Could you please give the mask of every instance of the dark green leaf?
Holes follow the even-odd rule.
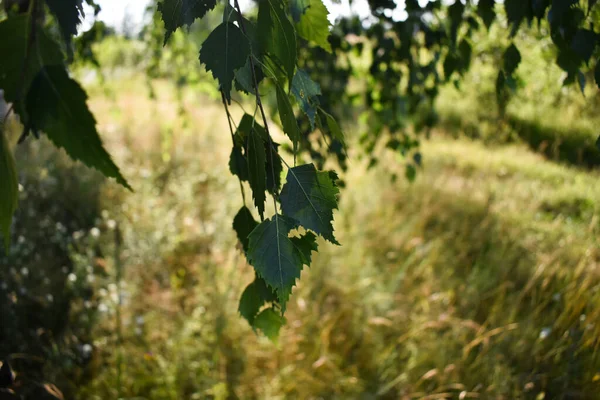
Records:
[[[321,94],[321,90],[318,84],[314,82],[304,70],[298,69],[292,81],[292,92],[304,112],[308,117],[311,124],[311,128],[314,129],[316,112],[317,106],[320,104],[317,96]]]
[[[596,146],[600,152],[600,135],[596,141]]]
[[[158,4],[158,10],[162,15],[165,26],[165,36],[164,43],[166,44],[170,36],[179,28],[185,26],[189,27],[198,18],[202,18],[205,14],[216,6],[216,0],[162,0]]]
[[[271,341],[275,341],[278,338],[280,329],[286,322],[285,318],[278,313],[272,308],[264,309],[260,314],[258,314],[254,320],[254,328],[261,330]]]
[[[294,152],[296,152],[297,146],[300,139],[300,131],[288,96],[282,88],[277,84],[276,94],[277,92],[277,102],[279,114],[284,131],[293,143]]]
[[[299,222],[302,226],[315,232],[331,242],[339,245],[333,234],[333,210],[338,208],[337,200],[338,189],[328,172],[317,171],[313,164],[305,164],[288,170],[286,182],[281,192],[280,198],[283,214]]]
[[[44,65],[62,65],[65,60],[58,44],[51,39],[43,30],[38,31],[36,45],[33,51],[35,57],[29,57],[25,69],[24,64],[27,52],[28,25],[26,16],[10,17],[0,23],[0,38],[6,38],[0,41],[0,54],[4,55],[0,64],[0,89],[4,89],[4,97],[7,102],[15,103],[15,110],[21,114],[25,111],[20,106],[20,100],[25,100],[25,96],[32,81]],[[26,120],[26,116],[21,115],[22,120]]]
[[[277,299],[270,288],[267,285],[263,279],[257,276],[253,282],[247,286],[241,296],[238,309],[241,315],[248,321],[251,326],[254,326],[254,321],[262,306],[267,303],[276,301]]]
[[[268,140],[265,143],[265,151],[267,155],[266,173],[267,181],[267,189],[269,193],[273,194],[278,192],[281,186],[281,175],[283,167],[278,151],[279,144],[273,142],[273,147],[269,146]]]
[[[18,182],[14,158],[4,131],[3,122],[0,121],[0,212],[0,232],[4,238],[4,242],[7,252],[9,247],[10,239],[10,230],[12,221],[12,217],[17,207],[18,201]],[[0,116],[1,119],[5,116]]]
[[[310,266],[312,261],[312,251],[318,251],[318,246],[316,242],[316,235],[311,232],[307,232],[300,237],[294,237],[290,238],[290,239],[301,256],[303,264]]]
[[[504,71],[507,75],[511,75],[515,72],[521,61],[521,55],[519,51],[515,45],[511,44],[504,53],[503,60]]]
[[[218,79],[221,89],[229,101],[230,99],[230,94],[236,70],[244,67],[250,54],[250,46],[248,40],[237,26],[231,23],[222,23],[212,31],[202,45],[200,53],[200,61],[205,64],[207,71],[211,71],[214,78]]]
[[[574,52],[586,63],[588,63],[593,53],[597,43],[598,36],[595,32],[585,29],[579,29],[575,35],[572,40],[571,47]]]
[[[266,185],[266,164],[265,141],[257,131],[255,127],[247,139],[247,143],[246,156],[248,164],[248,181],[252,190],[254,202],[262,218],[264,215],[266,196],[265,192],[267,188]]]
[[[600,89],[600,62],[598,62],[595,69],[594,75],[596,84]]]
[[[248,250],[248,236],[252,231],[258,224],[254,219],[249,209],[244,205],[239,211],[235,217],[233,221],[233,227],[242,246],[245,252],[249,251]]]
[[[243,67],[235,71],[235,86],[236,90],[241,91],[246,93],[255,94],[254,83],[254,79],[252,73],[252,65],[250,61],[251,55],[247,60]],[[264,76],[261,68],[255,63],[254,66],[258,85],[263,80]]]
[[[259,0],[258,23],[258,38],[261,45],[261,52],[266,52],[281,63],[289,81],[293,79],[297,56],[297,45],[294,27],[287,17],[282,0]]]
[[[296,279],[300,277],[303,261],[303,256],[296,248],[287,234],[297,226],[295,221],[277,213],[272,219],[267,219],[257,226],[249,236],[249,249],[247,255],[249,262],[270,287],[274,289],[284,312]]]
[[[33,81],[26,100],[26,108],[32,129],[44,131],[56,146],[64,148],[71,158],[81,161],[88,166],[97,169],[107,177],[115,178],[118,182],[127,188],[131,188],[104,148],[96,128],[96,122],[86,103],[87,95],[77,82],[70,78],[64,68],[60,66],[50,66],[41,70]]]
[[[332,51],[330,43],[328,41],[330,24],[328,18],[328,11],[327,9],[321,0],[309,0],[309,7],[300,18],[300,22],[296,24],[298,35],[310,42],[314,43],[328,52]]]
[[[325,116],[328,129],[332,137],[336,139],[345,146],[345,138],[343,133],[338,123],[333,116],[328,113],[327,113],[321,109],[321,111]]]
[[[448,80],[449,80],[453,73],[458,70],[459,64],[460,66],[460,61],[458,57],[453,53],[449,52],[446,56],[444,60],[443,67],[444,75],[447,81]]]
[[[488,29],[489,29],[495,18],[496,14],[494,8],[495,4],[495,0],[479,0],[477,8],[477,13],[481,18]]]
[[[46,0],[46,3],[49,9],[56,19],[66,42],[70,44],[71,38],[77,34],[77,27],[83,20],[84,16],[82,0]]]
[[[527,14],[528,8],[528,4],[521,0],[505,0],[504,3],[505,10],[508,22],[511,27],[511,35],[514,36],[518,30],[520,25],[525,18]]]
[[[585,92],[586,80],[585,75],[580,71],[578,71],[577,75],[577,79],[579,86],[580,89],[583,95],[584,94],[585,96]]]
[[[242,147],[238,145],[234,145],[231,152],[229,164],[230,172],[234,175],[238,176],[239,179],[243,181],[248,181],[248,163],[245,156],[242,152]]]

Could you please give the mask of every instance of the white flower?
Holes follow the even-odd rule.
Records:
[[[24,268],[21,268],[21,274],[24,276],[28,276],[29,272],[27,268],[26,267],[22,267]]]
[[[73,283],[77,281],[77,277],[74,273],[70,273],[68,276],[68,280]]]
[[[91,235],[96,238],[100,236],[100,230],[96,227],[95,227],[91,229],[90,232]]]
[[[540,331],[539,338],[543,340],[543,339],[547,338],[550,334],[552,330],[550,327],[545,327]]]

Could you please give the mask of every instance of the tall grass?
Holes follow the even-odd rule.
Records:
[[[126,194],[113,184],[105,185],[100,198],[105,217],[122,228],[124,240],[120,259],[124,274],[122,290],[110,281],[116,279],[111,224],[99,224],[108,282],[97,298],[105,313],[93,331],[94,357],[86,368],[87,382],[79,388],[78,398],[183,399],[220,398],[457,398],[594,398],[600,389],[600,362],[598,358],[600,249],[598,245],[600,188],[597,174],[553,164],[517,145],[491,149],[467,140],[453,141],[437,138],[423,144],[424,168],[413,185],[403,180],[392,183],[389,172],[355,163],[350,166],[335,223],[343,247],[320,243],[320,253],[295,290],[286,317],[288,321],[276,344],[253,332],[236,312],[239,296],[253,275],[235,241],[230,221],[242,202],[237,181],[227,171],[229,137],[223,112],[210,101],[189,93],[185,98],[187,125],[181,128],[178,116],[167,113],[173,92],[164,84],[155,101],[132,89],[110,100],[98,95],[92,105],[136,193]],[[121,299],[122,343],[116,332],[116,306]]]

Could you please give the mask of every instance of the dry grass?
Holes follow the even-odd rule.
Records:
[[[453,141],[437,138],[423,144],[424,166],[413,185],[402,179],[392,184],[389,173],[378,167],[368,170],[359,162],[351,163],[335,224],[341,248],[323,242],[310,270],[305,271],[286,312],[287,323],[276,344],[253,332],[237,313],[238,297],[253,275],[235,241],[230,222],[242,203],[238,182],[228,172],[229,135],[223,110],[211,100],[185,92],[185,118],[173,111],[174,95],[168,84],[158,82],[157,99],[148,99],[141,83],[133,80],[105,92],[97,89],[91,103],[105,138],[136,192],[128,194],[111,182],[103,186],[99,201],[103,210],[98,223],[106,279],[99,280],[95,299],[104,309],[93,331],[94,358],[79,381],[78,399],[331,398],[449,399],[594,398],[600,389],[600,363],[597,352],[600,330],[599,287],[600,248],[598,244],[600,187],[597,174],[556,165],[516,146],[489,148],[468,140]],[[117,305],[115,250],[122,260],[123,281],[122,306]],[[121,228],[124,238],[122,247],[115,249],[113,222]],[[116,326],[117,309],[124,326]]]

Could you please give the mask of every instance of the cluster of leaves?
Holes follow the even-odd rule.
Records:
[[[77,82],[69,76],[67,69],[68,58],[73,54],[73,37],[77,32],[77,26],[83,17],[83,0],[58,1],[52,0],[33,0],[26,2],[6,2],[7,18],[0,22],[0,54],[4,55],[0,64],[0,88],[6,101],[12,104],[12,110],[19,116],[24,128],[20,141],[24,141],[31,132],[38,137],[41,131],[58,147],[63,148],[72,158],[98,170],[106,176],[114,178],[125,187],[129,186],[103,145],[96,128],[96,122],[86,103],[87,94]],[[0,131],[0,176],[9,178],[1,180],[0,213],[0,228],[8,248],[12,216],[17,206],[18,183],[14,160],[5,135]],[[58,25],[60,32],[49,28]],[[48,24],[48,17],[56,24]]]
[[[304,265],[310,265],[312,251],[316,251],[317,234],[337,245],[332,226],[333,210],[337,208],[337,174],[318,170],[313,164],[298,165],[289,166],[279,154],[279,145],[273,141],[260,95],[263,87],[275,88],[281,125],[296,152],[300,133],[294,110],[294,102],[303,111],[313,130],[324,119],[326,126],[340,141],[343,137],[339,124],[319,104],[320,88],[305,71],[297,67],[299,42],[304,39],[330,52],[328,11],[320,0],[300,0],[289,3],[279,0],[260,0],[256,21],[243,17],[238,4],[226,6],[221,23],[212,30],[200,48],[199,59],[218,82],[229,121],[233,143],[230,165],[232,173],[249,185],[260,222],[255,221],[249,208],[244,205],[234,220],[234,226],[250,263],[256,271],[256,281],[245,290],[240,303],[240,312],[255,327],[274,337],[282,323],[287,301]],[[86,103],[87,94],[68,73],[67,66],[73,55],[97,65],[90,45],[105,33],[106,28],[99,24],[73,42],[83,15],[83,0],[56,1],[52,0],[31,0],[26,2],[12,2],[6,8],[6,18],[0,22],[0,37],[12,39],[0,41],[0,54],[11,54],[0,66],[0,87],[24,126],[21,142],[32,133],[37,137],[44,132],[56,146],[64,148],[69,155],[129,188],[128,184],[102,144],[96,128],[96,122]],[[0,226],[8,248],[12,216],[17,206],[18,179],[10,147],[3,132],[0,150],[0,173],[3,177],[0,204]],[[216,0],[190,1],[162,0],[157,7],[165,26],[164,45],[177,29],[190,25],[216,7]],[[257,106],[254,116],[246,114],[236,125],[228,110],[233,90],[256,97]],[[267,194],[273,197],[274,215],[265,219]],[[283,165],[287,168],[287,177],[282,186]],[[263,125],[255,118],[259,110]]]
[[[556,62],[566,73],[565,84],[577,83],[584,89],[586,72],[598,57],[598,36],[593,25],[600,17],[595,0],[469,0],[452,2],[407,0],[399,7],[393,0],[369,0],[372,15],[368,24],[355,17],[341,20],[331,29],[326,8],[320,0],[257,0],[258,12],[256,19],[243,16],[237,0],[226,2],[220,23],[212,30],[199,49],[199,60],[218,82],[232,137],[230,171],[239,178],[244,204],[233,223],[248,260],[256,272],[256,279],[243,293],[239,310],[254,327],[273,337],[281,326],[288,299],[304,265],[309,265],[318,235],[337,245],[332,226],[333,212],[337,207],[337,174],[321,170],[326,156],[333,151],[343,167],[346,157],[344,137],[335,117],[347,104],[364,104],[368,132],[359,139],[374,164],[378,161],[372,153],[380,139],[387,138],[386,147],[403,155],[412,154],[406,170],[407,177],[413,180],[421,160],[416,138],[407,132],[407,116],[422,115],[413,121],[417,131],[436,124],[434,105],[440,84],[451,82],[457,85],[471,64],[473,32],[496,23],[505,23],[512,39],[526,23],[547,24],[556,52]],[[25,127],[21,139],[44,132],[56,146],[64,148],[70,156],[130,187],[101,143],[94,117],[86,105],[87,94],[66,70],[73,56],[95,63],[90,47],[107,29],[99,24],[73,42],[83,15],[83,0],[5,0],[6,16],[0,23],[0,54],[8,55],[0,64],[0,88]],[[174,32],[206,17],[217,5],[217,0],[158,0],[157,8],[166,30],[161,44],[166,45]],[[17,174],[11,150],[4,134],[0,134],[0,177],[0,215],[0,231],[8,244],[12,216],[17,206]],[[497,95],[501,110],[515,86],[515,75],[522,56],[513,42],[505,50],[497,81]],[[261,97],[268,91],[275,92],[276,114],[292,146],[274,143]],[[256,109],[236,123],[229,112],[233,92],[255,97]],[[361,74],[361,94],[349,93],[348,84],[353,75]],[[253,205],[261,221],[256,221],[246,202],[244,181],[251,188]],[[297,152],[307,150],[315,164],[296,165]],[[360,58],[365,53],[370,64],[366,71],[352,65],[353,56]],[[292,148],[294,162],[291,166],[279,155],[282,148]],[[273,215],[265,219],[267,196],[273,199]],[[405,18],[394,17],[398,7],[404,8]],[[314,131],[319,131],[323,140],[311,140]],[[600,83],[600,68],[596,68],[596,81]],[[93,0],[86,1],[98,10]],[[288,171],[283,183],[284,166]]]
[[[510,96],[517,88],[517,70],[523,56],[513,40],[519,32],[526,30],[535,23],[540,29],[541,38],[548,32],[553,42],[556,62],[565,72],[565,84],[578,84],[583,91],[587,77],[594,76],[598,85],[600,78],[597,23],[600,19],[600,11],[595,0],[478,0],[456,0],[452,2],[406,0],[402,6],[391,0],[369,0],[371,15],[363,19],[354,16],[338,20],[329,39],[333,52],[329,55],[316,48],[309,48],[305,57],[308,71],[320,81],[333,83],[323,93],[322,100],[334,115],[343,115],[349,104],[365,105],[361,108],[367,128],[360,141],[366,153],[371,155],[371,166],[378,161],[372,153],[378,143],[384,139],[387,148],[404,156],[412,154],[407,163],[407,176],[412,178],[416,167],[420,166],[422,156],[418,152],[418,138],[411,133],[425,131],[437,124],[435,102],[441,85],[449,83],[459,86],[462,78],[469,68],[474,55],[473,46],[474,34],[495,24],[506,27],[509,45],[504,49],[498,71],[496,90],[499,114],[503,115]],[[360,77],[361,85],[351,93],[347,88],[354,77]],[[311,154],[316,150],[313,143],[303,142]],[[363,67],[362,60],[367,60],[368,68]],[[398,19],[398,11],[403,11],[404,15]]]
[[[231,131],[232,149],[229,163],[232,174],[239,178],[244,204],[246,199],[243,182],[247,182],[252,192],[253,205],[260,218],[260,222],[255,220],[251,211],[245,203],[234,218],[233,226],[249,262],[254,268],[257,278],[243,291],[238,311],[255,329],[259,329],[271,338],[275,338],[284,321],[283,315],[292,290],[304,266],[310,266],[313,251],[317,250],[317,234],[334,244],[339,244],[335,238],[332,224],[333,212],[337,207],[337,176],[334,172],[320,171],[313,164],[295,165],[300,132],[294,110],[294,102],[302,111],[314,131],[316,123],[321,124],[320,116],[324,116],[327,125],[339,138],[343,138],[342,132],[334,118],[320,107],[318,97],[321,93],[319,85],[311,79],[307,72],[297,67],[299,38],[311,42],[327,51],[332,51],[327,39],[329,32],[328,12],[321,0],[285,2],[281,0],[260,0],[258,4],[258,14],[255,21],[243,16],[237,2],[226,5],[221,23],[213,29],[201,46],[199,60],[218,82]],[[190,25],[216,6],[216,1],[195,2],[193,7],[186,7],[185,2],[164,0],[157,4],[166,28],[165,45],[176,28]],[[294,166],[290,166],[280,155],[280,145],[273,140],[261,98],[262,87],[274,89],[279,117],[283,130],[291,142],[294,153]],[[245,114],[237,125],[230,115],[231,93],[235,91],[255,97],[256,107],[254,115]],[[274,214],[269,218],[265,218],[267,195],[273,198]],[[282,186],[284,165],[287,169],[287,175]]]

